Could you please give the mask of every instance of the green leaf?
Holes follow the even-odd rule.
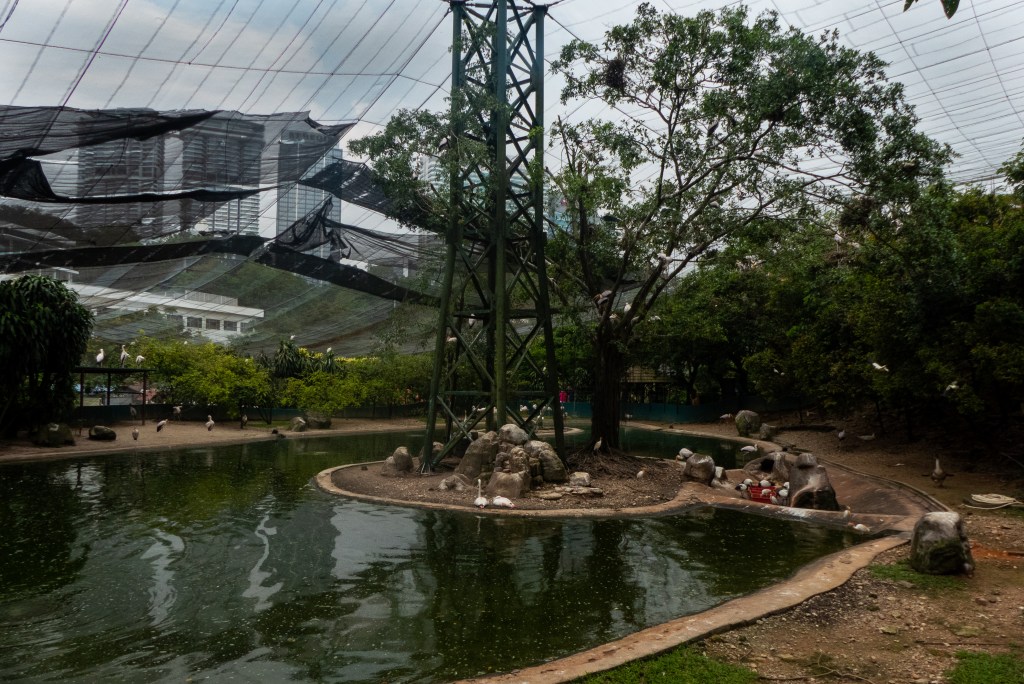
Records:
[[[942,0],[943,9],[945,14],[947,18],[952,18],[957,10],[959,4],[959,0]]]

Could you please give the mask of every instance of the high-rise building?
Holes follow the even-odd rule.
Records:
[[[321,207],[328,198],[333,200],[332,207],[325,215],[336,222],[341,220],[341,201],[323,190],[292,182],[299,177],[312,175],[343,159],[342,150],[334,146],[307,168],[302,168],[323,146],[323,135],[310,131],[288,129],[284,132],[279,143],[278,164],[278,178],[284,185],[278,190],[276,212],[276,235],[280,235],[298,220]],[[316,249],[315,255],[325,258],[329,257],[330,245],[324,245]]]

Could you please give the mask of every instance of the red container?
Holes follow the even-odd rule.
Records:
[[[770,498],[776,494],[776,487],[772,486],[767,487],[763,487],[756,485],[752,485],[748,487],[751,500],[766,503],[772,503]]]

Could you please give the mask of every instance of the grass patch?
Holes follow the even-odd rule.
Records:
[[[964,579],[958,576],[944,575],[931,575],[919,573],[911,568],[908,561],[902,561],[889,565],[883,564],[869,565],[868,570],[874,577],[894,581],[907,581],[917,589],[932,591],[959,590],[966,586]]]
[[[1003,654],[996,655],[977,652],[958,651],[956,655],[958,663],[945,674],[951,684],[1024,684],[1024,657],[1021,653]]]
[[[652,682],[670,682],[674,684],[706,684],[712,682],[716,684],[751,684],[757,680],[757,674],[748,669],[713,660],[691,647],[685,646],[656,657],[635,661],[602,673],[588,676],[574,681],[584,684],[646,684]]]

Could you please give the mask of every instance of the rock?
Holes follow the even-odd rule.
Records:
[[[760,417],[756,412],[748,410],[741,410],[736,414],[735,419],[738,435],[744,437],[748,437],[759,432],[761,425],[761,421]]]
[[[603,496],[603,492],[600,488],[584,486],[573,486],[562,486],[556,487],[556,491],[558,492],[582,496],[594,497]]]
[[[291,419],[290,424],[290,431],[295,432],[306,432],[308,425],[306,420],[300,417],[296,416]]]
[[[954,512],[930,512],[920,518],[914,528],[911,542],[910,565],[913,569],[924,574],[940,575],[973,573],[974,563],[961,516]]]
[[[465,475],[455,474],[443,479],[437,488],[443,491],[452,491],[461,492],[470,488],[473,485]]]
[[[777,432],[777,428],[774,426],[766,424],[762,424],[758,433],[759,439],[765,441],[771,441],[775,439]]]
[[[789,507],[797,508],[838,511],[842,509],[837,499],[836,494],[830,482],[825,468],[817,463],[816,459],[812,454],[806,453],[797,455],[795,462],[789,470],[790,493],[789,498]]]
[[[683,475],[687,480],[694,481],[707,485],[711,484],[715,477],[715,465],[714,461],[710,456],[701,454],[693,454],[686,459],[683,469]]]
[[[467,447],[466,452],[455,469],[454,473],[466,475],[472,482],[479,477],[484,470],[488,471],[492,469],[499,445],[497,432],[492,431],[482,435]]]
[[[525,444],[529,438],[527,432],[514,423],[509,423],[500,428],[498,435],[500,441],[509,443],[518,446]]]
[[[544,500],[558,500],[563,498],[563,494],[559,492],[542,492],[540,493],[536,493],[533,495],[537,498]]]
[[[38,446],[53,447],[58,447],[66,445],[75,445],[75,440],[71,433],[71,429],[67,424],[61,423],[49,423],[49,424],[39,427],[33,439],[33,443]]]
[[[573,473],[569,476],[568,483],[570,487],[591,487],[591,479],[589,473],[578,471]]]
[[[329,429],[332,424],[332,418],[330,415],[319,412],[307,412],[305,419],[309,428],[314,429]]]
[[[88,439],[98,441],[112,441],[116,440],[116,432],[112,429],[105,426],[97,425],[89,428]]]
[[[540,440],[530,440],[523,447],[530,456],[539,460],[540,464],[540,473],[544,482],[555,483],[562,483],[568,481],[568,473],[564,463],[558,456],[553,446]]]
[[[528,473],[526,478],[522,473],[508,473],[495,471],[488,482],[485,492],[489,496],[503,496],[512,499],[522,497],[529,489]]]
[[[401,446],[396,449],[392,455],[387,458],[382,466],[381,473],[382,476],[391,476],[406,475],[412,473],[414,469],[414,465],[412,457],[406,446]]]

